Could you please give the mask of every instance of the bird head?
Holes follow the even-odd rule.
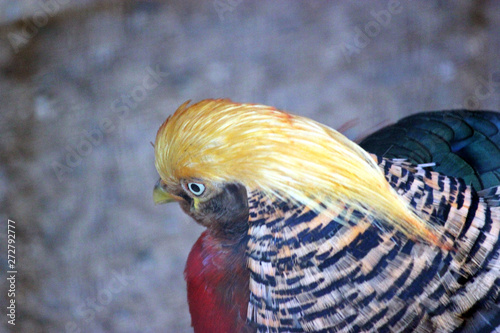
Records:
[[[154,191],[154,199],[156,203],[179,201],[182,208],[198,222],[204,226],[226,228],[236,223],[237,219],[248,220],[248,194],[257,191],[271,200],[282,200],[307,207],[318,212],[331,212],[332,219],[338,215],[347,204],[365,216],[387,222],[409,236],[420,236],[428,240],[432,238],[432,234],[424,222],[411,209],[407,203],[389,185],[374,159],[367,152],[338,132],[313,120],[284,112],[268,106],[236,103],[226,99],[209,99],[189,106],[189,101],[180,106],[175,113],[164,122],[158,131],[155,144],[155,164],[160,177]]]

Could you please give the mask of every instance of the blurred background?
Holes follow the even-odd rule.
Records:
[[[0,155],[1,283],[2,332],[191,332],[182,271],[190,248],[202,230],[174,205],[154,206],[151,193],[157,178],[152,145],[159,125],[184,101],[227,96],[235,101],[267,104],[312,118],[336,128],[342,128],[354,140],[402,117],[419,111],[458,108],[500,110],[500,1],[338,1],[250,1],[234,0],[194,1],[0,0]],[[16,326],[7,324],[7,227],[8,218],[16,222]]]

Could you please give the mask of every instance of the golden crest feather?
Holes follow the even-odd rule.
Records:
[[[174,114],[168,118],[158,131],[155,144],[156,167],[164,182],[171,185],[179,184],[181,180],[196,179],[208,182],[236,182],[245,185],[249,191],[258,190],[271,197],[277,197],[308,206],[318,212],[330,211],[334,217],[342,210],[346,203],[364,215],[383,220],[410,236],[418,236],[437,245],[437,239],[427,225],[390,186],[373,158],[360,147],[335,130],[305,117],[292,115],[268,106],[235,103],[227,99],[209,99],[189,106],[189,101],[180,106]]]

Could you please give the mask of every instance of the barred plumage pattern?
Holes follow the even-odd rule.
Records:
[[[362,217],[357,224],[339,225],[323,214],[318,215],[305,207],[295,207],[286,203],[271,202],[255,191],[250,200],[250,239],[247,251],[249,269],[251,273],[250,290],[249,319],[258,323],[260,332],[409,332],[451,332],[458,330],[480,332],[490,332],[500,325],[499,293],[500,279],[499,247],[500,213],[498,188],[478,193],[462,180],[425,170],[407,163],[379,158],[378,162],[388,181],[411,205],[419,214],[431,222],[435,232],[441,237],[442,246],[434,246],[416,239],[411,239],[380,221],[371,221]],[[340,217],[348,222],[359,213],[346,206]]]

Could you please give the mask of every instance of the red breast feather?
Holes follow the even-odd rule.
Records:
[[[249,300],[249,273],[245,266],[245,241],[238,244],[222,244],[220,240],[211,236],[208,229],[202,234],[194,245],[189,255],[186,266],[185,273],[187,284],[188,302],[195,333],[214,333],[255,332],[246,322],[247,308]]]

